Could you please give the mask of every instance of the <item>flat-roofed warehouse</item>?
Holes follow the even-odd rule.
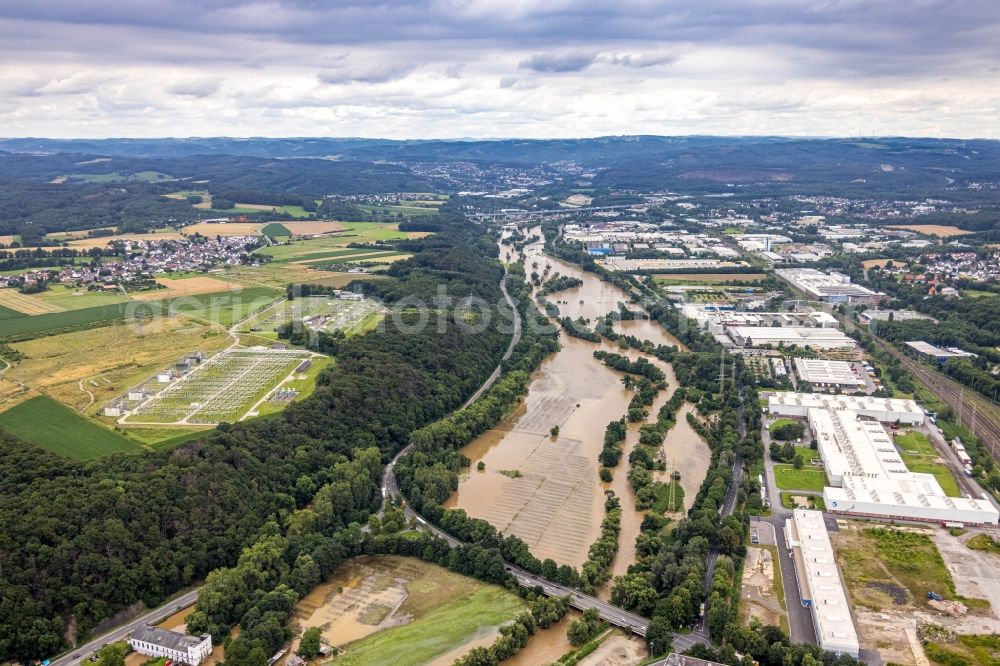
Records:
[[[886,398],[877,398],[865,396],[851,396],[809,393],[781,392],[768,396],[768,410],[772,415],[806,418],[809,409],[814,408],[853,411],[860,415],[884,422],[914,425],[921,423],[925,417],[924,411],[913,400]]]
[[[876,292],[857,284],[853,284],[850,277],[844,274],[835,272],[824,273],[818,270],[809,268],[790,268],[776,270],[774,274],[785,280],[794,287],[804,293],[811,300],[834,303],[880,303],[888,297],[883,293]]]
[[[857,632],[852,620],[850,608],[822,513],[814,510],[796,509],[784,525],[785,540],[793,560],[802,606],[809,607],[819,646],[825,650],[858,658],[860,647]]]
[[[794,362],[797,375],[801,380],[814,385],[854,389],[867,387],[865,379],[857,374],[849,362],[814,359],[795,358]]]
[[[830,485],[823,489],[824,504],[830,512],[873,517],[938,522],[958,522],[970,524],[995,525],[1000,517],[1000,512],[990,501],[961,497],[948,497],[934,474],[911,472],[901,457],[889,433],[878,422],[859,420],[856,412],[814,408],[808,412],[809,423],[818,443],[818,449]]]
[[[730,339],[738,346],[750,346],[757,347],[769,344],[773,346],[783,345],[788,346],[796,345],[803,348],[807,346],[816,349],[854,349],[856,345],[855,341],[838,329],[825,327],[773,326],[728,326],[725,330]]]
[[[911,351],[924,358],[942,363],[953,358],[971,358],[976,356],[976,354],[962,350],[956,347],[943,348],[923,341],[908,341],[904,343]]]

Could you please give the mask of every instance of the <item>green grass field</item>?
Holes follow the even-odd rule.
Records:
[[[924,651],[930,662],[944,666],[1000,666],[1000,636],[994,635],[958,635],[955,643],[944,645],[933,643],[924,643]]]
[[[140,427],[123,429],[123,434],[130,439],[154,450],[169,449],[211,433],[213,429],[203,429]]]
[[[779,418],[767,427],[771,433],[776,429],[785,425],[796,423],[802,423],[794,419],[786,418]]]
[[[288,228],[281,224],[276,222],[273,222],[266,225],[261,229],[261,233],[272,238],[282,238],[280,237],[288,238],[292,236],[291,232]]]
[[[78,460],[88,460],[118,453],[134,453],[142,449],[139,444],[82,416],[46,396],[39,396],[21,403],[0,414],[0,427],[20,438],[56,454]]]
[[[362,204],[357,207],[375,216],[393,216],[400,214],[407,216],[421,216],[438,214],[439,206],[434,206],[430,205],[422,206],[390,205],[380,205]]]
[[[68,310],[72,310],[111,305],[127,301],[128,297],[120,292],[111,293],[78,289],[64,285],[53,285],[47,290],[36,295],[43,301]]]
[[[909,470],[913,472],[930,474],[934,476],[949,497],[960,497],[961,493],[957,481],[947,466],[935,462],[939,457],[936,451],[926,435],[917,431],[909,431],[895,437],[895,442],[901,453],[901,457]]]
[[[344,224],[345,230],[339,233],[319,238],[292,241],[291,243],[261,248],[256,253],[271,256],[273,261],[296,261],[300,259],[316,259],[334,256],[331,252],[364,252],[362,248],[347,248],[348,243],[369,243],[380,241],[406,239],[406,233],[399,231],[396,224],[375,222],[349,222]]]
[[[319,376],[324,369],[333,365],[335,359],[327,357],[317,357],[312,359],[312,364],[303,379],[294,379],[280,385],[282,389],[293,389],[299,392],[296,400],[300,401],[312,394],[315,390]],[[273,404],[265,401],[258,409],[260,416],[281,412],[286,408],[287,404]]]
[[[908,431],[898,435],[894,439],[898,447],[905,452],[912,452],[924,455],[937,455],[936,451],[926,435],[917,431]]]
[[[849,545],[842,544],[836,548],[840,565],[849,589],[856,602],[880,611],[880,601],[884,602],[884,593],[880,595],[869,583],[899,585],[908,591],[908,602],[922,608],[927,608],[927,591],[934,591],[946,599],[958,599],[974,610],[988,609],[989,605],[985,600],[961,598],[956,594],[953,580],[937,548],[927,535],[888,528],[866,528],[849,537]]]
[[[490,586],[478,589],[467,595],[432,611],[408,624],[377,633],[350,645],[345,654],[336,658],[337,666],[362,666],[384,664],[403,666],[424,664],[472,639],[479,628],[500,625],[514,618],[524,607],[523,602],[516,596],[502,588]]]
[[[800,490],[822,492],[826,482],[825,475],[822,470],[806,467],[797,471],[791,464],[777,464],[774,466],[775,480],[778,488],[782,490]]]
[[[230,291],[188,296],[172,299],[138,302],[121,302],[60,312],[32,315],[9,316],[9,312],[0,312],[0,341],[20,340],[112,322],[139,315],[150,316],[172,311],[211,321],[228,326],[254,309],[265,306],[278,298],[282,294],[278,290],[265,287],[248,287],[238,291]]]

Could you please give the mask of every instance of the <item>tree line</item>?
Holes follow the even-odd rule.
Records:
[[[300,529],[321,524],[336,530],[352,522],[364,522],[380,497],[371,449],[382,462],[408,443],[410,433],[452,411],[492,372],[510,336],[494,329],[470,335],[445,313],[433,313],[429,325],[417,332],[388,326],[377,335],[355,336],[341,343],[335,365],[321,373],[314,396],[289,406],[279,417],[220,425],[216,432],[170,450],[109,457],[89,464],[64,460],[0,433],[0,473],[5,491],[0,497],[0,552],[4,561],[0,579],[0,656],[21,661],[48,657],[87,635],[99,623],[139,600],[152,607],[181,589],[195,584],[216,569],[236,567],[244,549],[259,539],[263,526],[294,514]],[[401,264],[381,292],[402,297],[427,290],[423,278],[430,273],[450,290],[474,294],[489,302],[500,300],[495,245],[479,242],[481,228],[452,218],[447,230],[429,239],[423,250]],[[272,601],[279,610],[287,604],[279,594]],[[452,262],[452,272],[440,268]]]

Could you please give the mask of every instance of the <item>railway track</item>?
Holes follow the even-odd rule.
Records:
[[[998,423],[998,405],[970,389],[966,390],[962,385],[935,370],[928,368],[894,348],[888,343],[873,335],[872,339],[880,349],[890,354],[897,360],[934,394],[953,410],[960,423],[974,433],[990,453],[992,458],[1000,462],[997,452],[1000,447],[1000,423]]]

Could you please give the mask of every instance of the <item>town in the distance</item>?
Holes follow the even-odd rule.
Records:
[[[342,139],[0,140],[0,663],[52,666],[583,665],[730,666],[971,665],[1000,663],[1000,142],[984,140],[605,137],[579,140],[408,142]]]

